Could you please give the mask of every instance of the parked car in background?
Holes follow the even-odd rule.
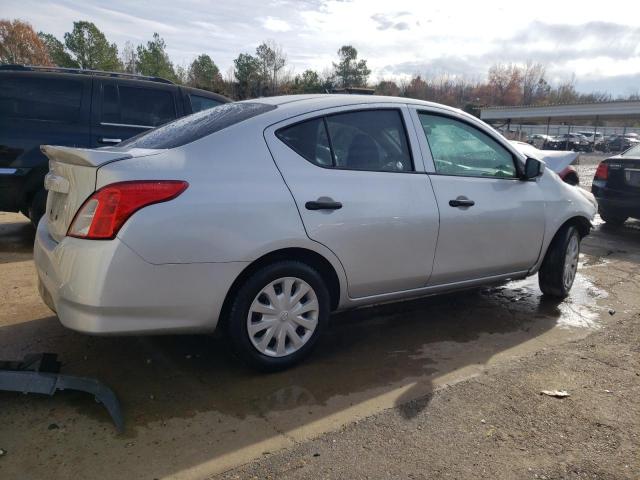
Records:
[[[640,219],[640,143],[618,155],[609,158],[601,162],[598,166],[592,184],[592,191],[598,202],[598,208],[601,218],[608,224],[615,226],[622,225],[629,217]]]
[[[41,144],[51,144],[91,148],[111,145],[183,116],[228,102],[227,98],[211,92],[180,86],[161,78],[97,71],[15,65],[0,65],[0,211],[22,212],[36,224],[44,212],[46,197],[43,180],[48,170],[48,159],[40,150]]]
[[[590,193],[563,183],[558,176],[546,171],[543,163],[522,153],[484,122],[457,109],[409,98],[343,95],[296,95],[227,104],[174,121],[114,147],[94,150],[44,145],[52,167],[45,184],[49,190],[48,212],[38,226],[34,254],[42,297],[68,328],[94,334],[158,333],[224,330],[237,354],[251,364],[267,371],[291,366],[309,354],[333,311],[518,279],[539,272],[539,286],[545,295],[563,298],[569,293],[577,270],[580,241],[589,232],[597,204]]]
[[[510,142],[522,153],[529,157],[535,158],[545,163],[547,167],[559,175],[564,182],[574,186],[579,185],[579,177],[576,168],[572,165],[578,162],[579,153],[571,151],[565,151],[543,150],[539,149],[534,146],[524,142],[514,141]]]
[[[602,142],[604,138],[602,134],[603,133],[598,132],[590,131],[580,131],[578,133],[586,138],[592,145],[592,147],[594,147]]]
[[[545,144],[553,139],[552,135],[540,134],[532,134],[528,136],[527,143],[531,144],[537,148],[543,149],[545,148]]]
[[[551,140],[546,143],[546,148],[550,150],[571,150],[575,151],[588,152],[592,151],[593,146],[589,140],[581,134],[575,133],[568,133],[556,136]]]
[[[622,152],[636,145],[640,144],[640,140],[638,139],[636,134],[631,133],[623,135],[616,134],[609,137],[602,143],[599,149],[605,152]]]

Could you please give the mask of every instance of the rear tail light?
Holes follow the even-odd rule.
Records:
[[[158,181],[133,181],[110,184],[94,192],[83,204],[77,213],[67,233],[68,236],[87,239],[113,239],[127,219],[137,211],[149,205],[172,200],[182,193],[188,186],[188,182],[172,180],[168,181],[160,180]]]
[[[606,163],[602,162],[598,165],[594,178],[596,180],[607,180],[608,178],[608,166]]]

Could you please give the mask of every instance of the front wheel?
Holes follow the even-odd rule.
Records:
[[[574,281],[577,271],[580,246],[580,234],[574,226],[565,226],[557,233],[547,251],[539,272],[539,286],[544,295],[553,297],[564,298],[568,295]]]
[[[315,345],[329,318],[330,300],[328,290],[320,274],[306,263],[286,260],[267,265],[250,276],[239,288],[230,310],[228,325],[228,334],[234,350],[239,357],[251,366],[264,371],[278,371],[292,366],[307,356]]]

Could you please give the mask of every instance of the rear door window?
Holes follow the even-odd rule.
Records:
[[[192,113],[194,113],[211,108],[215,107],[223,103],[219,101],[208,97],[190,94],[189,97],[192,110]]]
[[[333,166],[333,161],[325,124],[323,117],[311,120],[302,122],[286,128],[279,130],[276,134],[280,139],[298,154],[310,162],[323,167],[329,167]]]
[[[306,121],[279,130],[275,133],[282,141],[304,158],[319,166],[353,170],[404,172],[413,171],[413,165],[401,112],[395,109],[380,109],[378,110],[363,110],[330,115]]]
[[[173,93],[169,90],[111,84],[103,84],[101,122],[106,123],[147,127],[157,127],[173,120],[177,117]]]
[[[0,115],[6,118],[13,118],[65,123],[76,123],[80,119],[83,82],[78,80],[55,78],[42,78],[21,76],[17,77],[2,77],[0,79]]]

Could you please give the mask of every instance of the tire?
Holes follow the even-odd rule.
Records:
[[[566,298],[573,284],[577,270],[578,259],[580,247],[580,235],[576,228],[572,226],[564,226],[556,235],[552,241],[543,260],[539,273],[539,286],[544,295],[557,298]]]
[[[286,369],[298,363],[308,356],[328,322],[330,310],[330,297],[328,289],[322,277],[315,269],[300,261],[283,260],[272,263],[253,273],[237,290],[230,309],[227,325],[227,333],[233,349],[237,356],[250,366],[259,370],[269,372]],[[296,310],[309,310],[299,315],[295,315]],[[309,289],[295,304],[297,296]]]
[[[571,172],[564,177],[564,182],[570,185],[575,186],[579,186],[579,179],[576,173],[572,172]]]
[[[38,223],[41,218],[44,214],[46,210],[47,192],[44,190],[39,190],[33,197],[31,203],[28,208],[28,216],[34,228],[37,228]]]
[[[607,225],[611,226],[616,227],[622,226],[628,217],[623,215],[618,214],[614,214],[601,210],[599,213],[601,217]]]

